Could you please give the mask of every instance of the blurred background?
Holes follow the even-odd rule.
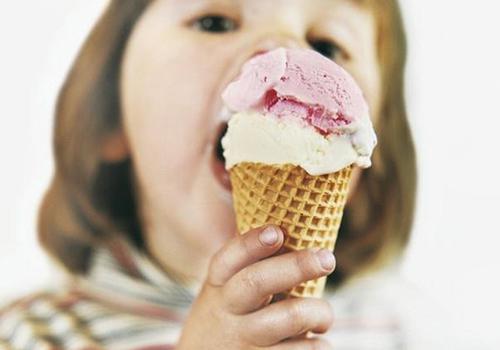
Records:
[[[500,96],[500,48],[496,34],[500,33],[498,3],[490,0],[464,1],[402,0],[402,4],[409,40],[409,59],[407,73],[407,98],[419,159],[419,187],[418,208],[412,240],[402,264],[402,276],[442,309],[464,349],[500,349],[500,250],[500,228],[496,221],[500,206],[500,155],[500,113],[497,104]],[[0,42],[2,46],[0,57],[0,159],[2,163],[0,190],[0,305],[23,294],[53,283],[59,276],[37,244],[35,231],[37,206],[50,178],[52,170],[51,136],[52,132],[52,114],[57,93],[72,60],[88,31],[105,4],[105,0],[25,0],[8,2],[0,13]]]

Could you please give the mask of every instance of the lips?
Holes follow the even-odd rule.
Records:
[[[231,114],[226,107],[223,107],[217,114],[217,118],[220,123],[216,129],[213,145],[211,159],[211,167],[215,178],[220,185],[227,191],[232,191],[232,189],[229,174],[225,167],[225,159],[223,155],[223,149],[221,141],[227,130],[227,123]],[[235,79],[241,72],[241,66],[251,58],[264,54],[269,51],[267,48],[261,48],[241,56],[239,60],[240,64],[235,65],[222,80],[225,84],[220,88],[224,88],[227,84]],[[221,90],[217,96],[214,96],[214,98],[220,99]]]
[[[264,54],[268,52],[268,50],[263,49],[259,50],[258,50],[250,57],[253,58],[260,55]]]

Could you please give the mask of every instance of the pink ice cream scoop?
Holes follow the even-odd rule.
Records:
[[[267,112],[278,117],[289,116],[294,116],[306,122],[323,135],[336,134],[342,133],[346,126],[363,118],[368,118],[368,108],[362,93],[355,81],[345,70],[332,61],[312,50],[304,49],[290,49],[281,48],[256,56],[245,64],[239,78],[228,86],[222,96],[228,108],[236,112],[251,110],[262,112]]]
[[[240,76],[225,89],[222,96],[227,107],[233,114],[228,125],[228,130],[222,141],[227,168],[243,161],[270,164],[290,164],[299,165],[312,175],[332,173],[352,164],[368,168],[371,164],[371,156],[377,141],[369,115],[369,110],[360,88],[349,74],[334,62],[312,50],[279,48],[254,57],[243,66]]]

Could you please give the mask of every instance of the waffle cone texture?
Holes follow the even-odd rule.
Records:
[[[288,164],[284,165],[269,165],[258,163],[245,162],[237,164],[230,170],[234,206],[239,233],[244,233],[254,228],[267,224],[273,224],[283,227],[286,231],[284,246],[287,250],[298,250],[310,248],[326,248],[333,251],[347,198],[348,188],[352,171],[350,166],[331,174],[312,176],[300,167]],[[326,281],[326,277],[306,282],[284,293],[284,297],[322,297]]]

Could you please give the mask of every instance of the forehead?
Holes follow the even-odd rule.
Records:
[[[286,6],[291,7],[295,5],[305,5],[312,8],[319,5],[326,6],[332,6],[346,4],[354,5],[360,7],[371,4],[375,1],[372,0],[165,0],[178,6],[190,6],[198,4],[203,5],[209,4],[220,5],[247,5],[276,7],[281,6]]]
[[[163,0],[164,4],[169,3],[173,8],[182,11],[200,10],[209,7],[213,10],[232,10],[236,9],[243,10],[247,10],[249,15],[256,17],[267,17],[286,16],[286,14],[295,11],[305,15],[322,16],[322,17],[334,15],[338,17],[343,17],[347,19],[360,17],[372,16],[369,5],[375,2],[374,0]]]

